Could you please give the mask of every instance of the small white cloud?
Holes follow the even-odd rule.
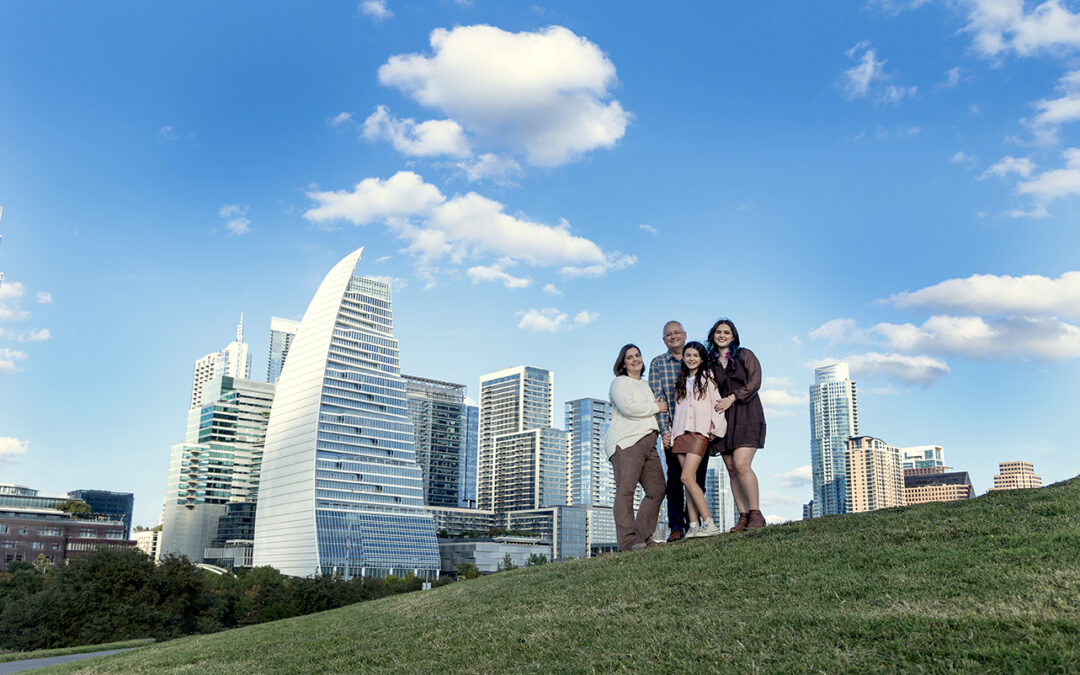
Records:
[[[1054,317],[1010,317],[985,319],[981,317],[936,315],[931,317],[921,325],[880,323],[874,326],[873,331],[882,336],[889,348],[906,352],[928,352],[940,354],[956,354],[975,359],[987,360],[1008,359],[1025,356],[1049,360],[1060,360],[1080,357],[1080,328],[1063,322]]]
[[[1034,163],[1028,157],[1020,158],[1015,158],[1011,156],[1005,156],[986,170],[983,174],[979,176],[979,180],[983,180],[991,176],[1006,177],[1011,173],[1015,173],[1021,176],[1026,177],[1030,176],[1035,167]]]
[[[795,522],[792,519],[776,514],[771,513],[763,516],[767,524],[772,525],[778,525],[790,522]]]
[[[807,405],[809,402],[807,395],[793,394],[784,389],[766,389],[762,388],[760,392],[760,397],[764,406],[773,408],[796,407],[802,407]]]
[[[553,296],[562,296],[563,294],[554,284],[548,283],[542,289],[544,293]]]
[[[1005,211],[1004,215],[1014,218],[1040,219],[1049,217],[1049,212],[1045,205],[1037,204],[1032,209],[1028,210],[1014,208]]]
[[[946,71],[944,80],[935,85],[935,90],[951,89],[956,87],[959,83],[961,79],[961,71],[960,67],[955,67]]]
[[[809,465],[803,465],[785,473],[776,475],[783,487],[797,487],[812,484],[812,467]]]
[[[1067,148],[1062,154],[1066,164],[1065,168],[1045,171],[1029,180],[1020,182],[1017,186],[1017,193],[1031,195],[1037,200],[1037,205],[1044,205],[1058,199],[1074,196],[1080,194],[1080,148]]]
[[[389,255],[379,256],[374,262],[377,264],[381,264],[384,263],[388,261],[393,257]]]
[[[49,329],[27,330],[16,333],[0,329],[0,336],[7,335],[18,342],[41,342],[49,340],[51,336]]]
[[[364,275],[368,278],[390,285],[393,291],[399,291],[407,286],[407,280],[400,277],[381,275]]]
[[[51,304],[53,301],[51,294],[48,292],[40,291],[35,294],[35,299],[37,303],[42,304]]]
[[[598,317],[598,313],[583,310],[574,316],[574,324],[578,326],[584,326],[593,323]]]
[[[891,295],[886,301],[901,309],[924,308],[974,314],[1056,314],[1080,321],[1080,271],[1069,271],[1057,278],[1035,275],[1012,276],[1006,275],[977,274],[966,278],[951,279],[914,291]]]
[[[27,453],[29,442],[20,440],[13,437],[0,437],[0,464],[15,464],[21,456]]]
[[[886,84],[892,77],[884,72],[885,59],[878,61],[876,50],[869,46],[869,41],[861,41],[845,52],[847,58],[858,61],[856,65],[844,71],[841,81],[846,97],[850,100],[861,98],[873,98],[877,104],[895,104],[908,97],[917,95],[917,86],[903,86],[890,83]]]
[[[969,166],[973,166],[976,162],[976,158],[961,151],[958,151],[949,158],[951,163],[966,164]]]
[[[170,124],[159,129],[157,133],[159,138],[167,142],[173,142],[181,140],[194,140],[197,136],[194,131],[186,132],[179,132]]]
[[[658,233],[656,228],[650,225],[646,224],[639,225],[639,229],[649,233],[655,237]]]
[[[337,127],[352,120],[352,113],[348,112],[342,112],[327,121],[328,124],[332,127]]]
[[[512,179],[522,174],[522,169],[519,163],[511,158],[491,153],[485,153],[473,160],[460,161],[456,165],[466,176],[470,182],[485,180],[490,180],[500,185],[509,186],[515,185]]]
[[[20,298],[25,295],[25,286],[19,282],[8,282],[1,286],[0,287],[0,300],[11,300]]]
[[[518,325],[519,329],[528,330],[536,332],[549,332],[553,333],[566,328],[568,316],[554,307],[540,309],[530,309],[517,312],[516,316],[522,317]]]
[[[359,12],[371,17],[378,22],[386,21],[393,16],[393,12],[388,7],[385,0],[365,0],[358,5]]]
[[[987,57],[998,58],[1002,52],[1013,50],[1020,56],[1026,56],[1041,52],[1080,47],[1080,15],[1074,13],[1062,4],[1061,0],[1046,0],[1040,3],[1026,3],[1022,0],[964,0],[959,5],[967,10],[969,22],[965,30],[974,34],[973,40],[976,51]],[[1031,11],[1026,10],[1025,5],[1031,5]]]
[[[0,347],[0,373],[8,373],[15,372],[16,368],[15,360],[23,360],[27,357],[26,353],[8,348],[4,347]]]
[[[856,375],[870,375],[881,374],[895,378],[910,384],[919,384],[926,387],[950,372],[948,365],[940,360],[924,355],[914,356],[892,353],[869,352],[869,353],[848,356],[844,360],[849,364]]]
[[[364,138],[370,141],[389,140],[396,150],[408,156],[423,157],[443,156],[464,157],[471,154],[469,143],[461,126],[451,119],[425,121],[418,124],[412,119],[399,119],[392,116],[386,106],[381,105],[364,121],[362,134]]]
[[[225,227],[229,232],[231,236],[239,236],[250,232],[250,220],[244,216],[250,208],[246,205],[234,204],[226,204],[221,207],[218,212],[219,217],[227,220]]]
[[[237,236],[250,233],[250,225],[251,221],[249,219],[241,217],[228,221],[225,226],[232,236]]]
[[[827,340],[831,344],[867,342],[870,338],[869,334],[864,330],[858,328],[856,320],[848,318],[837,318],[823,324],[809,334],[811,338]]]
[[[501,282],[508,289],[518,289],[528,287],[533,281],[529,278],[516,277],[506,272],[504,268],[514,266],[514,260],[503,259],[490,266],[478,266],[470,267],[467,271],[467,276],[473,284],[485,282]]]

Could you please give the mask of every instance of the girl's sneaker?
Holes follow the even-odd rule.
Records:
[[[723,533],[715,524],[712,518],[708,518],[699,529],[699,534],[696,536],[703,537],[714,536]]]
[[[695,524],[691,524],[687,530],[684,538],[694,538],[702,536],[701,532],[701,528]]]

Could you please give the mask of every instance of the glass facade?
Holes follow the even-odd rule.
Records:
[[[815,382],[810,388],[811,460],[813,480],[813,516],[840,514],[847,512],[846,478],[847,472],[845,456],[847,439],[859,435],[856,383],[850,379],[849,369],[846,362],[815,368]]]
[[[479,439],[479,407],[471,405],[465,405],[465,431],[460,449],[461,482],[459,486],[459,493],[458,506],[462,508],[477,508],[477,479]]]
[[[584,398],[570,401],[565,404],[565,425],[569,438],[568,454],[569,470],[569,481],[568,498],[570,504],[602,506],[612,506],[614,499],[614,477],[611,463],[608,458],[604,443],[606,432],[611,420],[611,403],[598,399]]]
[[[289,350],[289,365],[281,374],[269,426],[256,519],[254,565],[272,565],[284,573],[301,576],[336,573],[351,577],[409,573],[431,577],[439,575],[439,557],[433,520],[424,508],[423,475],[414,450],[413,426],[408,415],[406,387],[399,370],[397,341],[393,334],[390,286],[355,274],[362,249],[346,257],[327,274],[307,310]]]
[[[269,341],[267,376],[267,382],[274,383],[281,374],[287,356],[300,322],[278,317],[271,317],[271,327]]]
[[[124,493],[101,490],[91,490],[85,489],[72,491],[67,494],[70,498],[85,501],[91,508],[92,514],[98,516],[107,516],[112,520],[122,522],[126,528],[124,535],[125,540],[130,537],[134,497],[133,493]]]
[[[459,505],[463,477],[463,450],[468,440],[468,422],[465,401],[465,385],[443,382],[404,375],[407,391],[408,413],[414,429],[414,443],[417,461],[422,469],[424,501],[427,506],[455,507]]]

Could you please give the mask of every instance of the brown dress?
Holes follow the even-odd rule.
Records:
[[[765,443],[766,425],[763,408],[758,394],[762,380],[760,363],[751,350],[744,348],[739,348],[734,358],[723,365],[717,357],[711,363],[720,394],[725,397],[734,393],[736,400],[727,410],[727,432],[725,436],[712,442],[709,447],[710,454],[730,454],[738,447],[763,448]]]

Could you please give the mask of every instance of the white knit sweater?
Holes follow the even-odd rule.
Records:
[[[644,379],[635,379],[628,376],[619,376],[612,382],[609,392],[609,399],[613,405],[612,421],[608,428],[605,445],[609,459],[615,452],[615,447],[628,448],[652,431],[659,431],[659,426],[655,417],[659,410],[655,397],[648,384]]]

